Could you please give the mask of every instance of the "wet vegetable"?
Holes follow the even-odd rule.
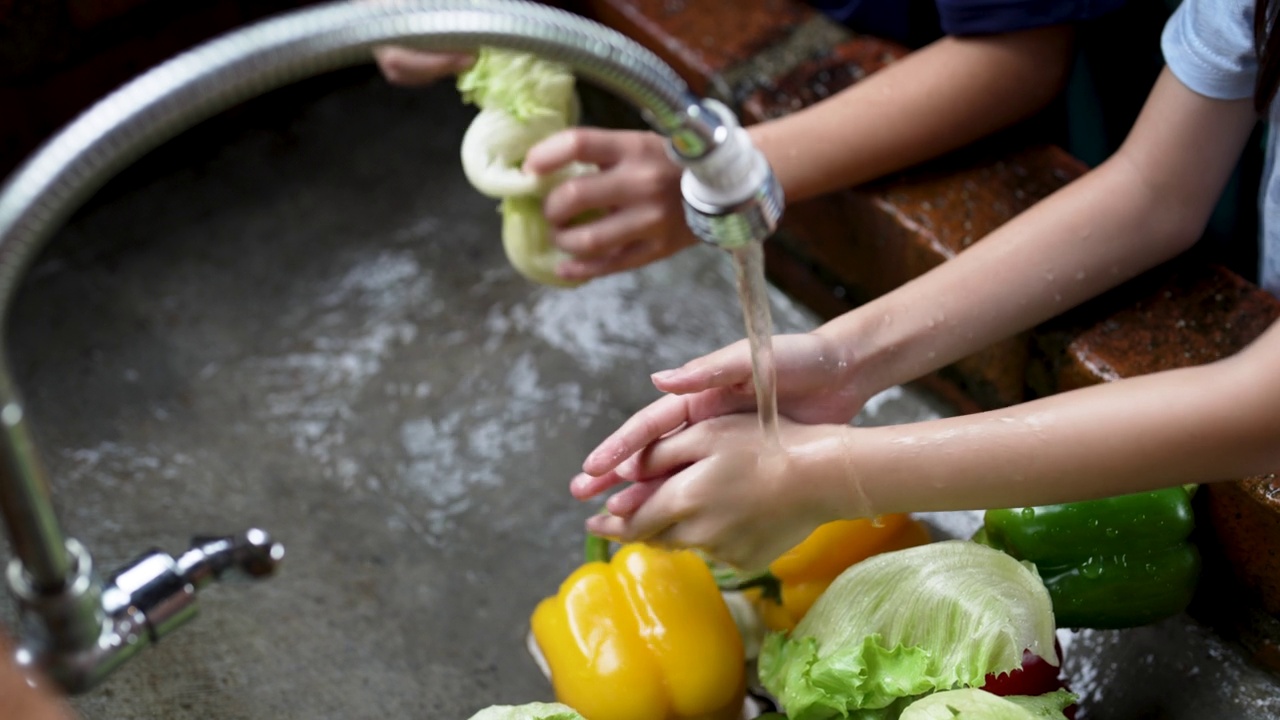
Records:
[[[497,705],[484,708],[473,715],[469,720],[585,720],[582,715],[565,705],[557,703],[531,703],[517,706],[505,706]]]
[[[1060,648],[1055,640],[1055,653],[1058,659],[1058,664],[1051,664],[1044,659],[1030,652],[1024,652],[1022,666],[1006,673],[993,673],[988,675],[981,687],[991,693],[1002,696],[1019,695],[1039,695],[1061,689],[1060,670],[1062,659]]]
[[[1065,691],[1059,691],[1037,696],[1016,696],[1000,697],[980,689],[969,688],[941,692],[927,696],[913,703],[902,712],[899,720],[1063,720],[1063,709],[1075,702],[1075,696]]]
[[[767,628],[771,630],[791,630],[839,574],[852,565],[877,554],[929,543],[930,537],[927,527],[905,514],[894,514],[878,518],[837,521],[821,525],[809,537],[773,562],[765,574],[746,579],[730,575],[721,578],[721,587],[728,590],[745,588],[755,603]]]
[[[669,552],[638,544],[626,545],[610,560],[607,541],[592,537],[588,542],[588,561],[563,582],[557,595],[544,600],[536,608],[531,621],[533,635],[549,669],[557,699],[592,720],[733,720],[741,715],[745,691],[745,667],[742,641],[707,564],[692,551]]]
[[[987,511],[979,541],[1035,564],[1052,598],[1056,622],[1061,627],[1084,628],[1124,628],[1147,624],[1182,612],[1191,600],[1199,577],[1200,556],[1189,538],[1195,524],[1188,489],[1177,487],[1086,502]]]
[[[969,541],[945,541],[877,555],[847,568],[830,586],[791,633],[772,633],[766,640],[759,662],[761,680],[792,720],[825,720],[836,717],[893,718],[918,697],[940,690],[982,685],[989,674],[1009,672],[1021,666],[1025,649],[1055,665],[1053,612],[1048,593],[1032,567],[998,551]]]
[[[487,48],[481,50],[473,67],[459,76],[458,88],[464,100],[481,108],[463,137],[461,152],[463,170],[470,184],[481,193],[504,200],[501,205],[504,250],[515,269],[531,280],[548,285],[566,286],[577,284],[557,278],[553,268],[567,256],[552,245],[550,229],[542,213],[542,197],[563,180],[595,170],[594,166],[573,164],[552,176],[537,176],[521,170],[527,151],[546,137],[576,124],[580,110],[573,75],[567,66],[520,52]]]

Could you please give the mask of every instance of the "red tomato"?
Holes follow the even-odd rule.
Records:
[[[1058,678],[1059,668],[1051,665],[1043,659],[1028,651],[1024,654],[1022,666],[1010,672],[997,675],[988,675],[984,682],[983,689],[1000,696],[1021,695],[1038,695],[1054,691],[1060,687]]]
[[[1055,638],[1055,650],[1059,663],[1058,667],[1051,665],[1042,658],[1028,651],[1024,652],[1023,663],[1021,667],[1010,672],[986,677],[982,689],[999,696],[1022,695],[1038,695],[1061,689],[1069,689],[1059,677],[1063,655],[1060,645]],[[1072,705],[1065,709],[1064,715],[1071,720],[1075,720],[1077,705]]]

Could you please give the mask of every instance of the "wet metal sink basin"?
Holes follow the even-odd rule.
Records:
[[[259,584],[216,588],[203,595],[201,616],[73,704],[88,719],[463,718],[489,704],[549,699],[550,689],[523,648],[528,614],[579,561],[582,519],[594,509],[571,500],[566,484],[589,449],[628,415],[657,396],[646,376],[743,337],[741,317],[726,256],[702,246],[663,264],[568,291],[535,288],[511,270],[502,254],[495,203],[470,190],[460,171],[457,149],[470,114],[447,84],[425,91],[395,90],[361,70],[303,84],[262,98],[169,144],[116,180],[60,234],[25,282],[11,325],[12,359],[49,462],[67,531],[93,548],[100,567],[116,567],[146,545],[180,549],[194,533],[255,526],[270,530],[290,551],[277,577]],[[1280,711],[1270,682],[1188,620],[1138,631],[1070,636],[1068,668],[1092,718],[1273,717]],[[930,418],[949,411],[914,390],[897,389],[875,398],[858,422],[888,423]],[[773,315],[779,333],[813,327],[814,317],[777,295]],[[974,514],[929,515],[940,535],[967,533]],[[12,606],[3,603],[0,621],[12,628]]]

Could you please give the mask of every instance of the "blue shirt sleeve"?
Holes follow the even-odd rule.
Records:
[[[1126,0],[936,0],[943,31],[949,35],[975,35],[1011,32],[1058,24],[1071,23],[1094,19],[1122,7]]]

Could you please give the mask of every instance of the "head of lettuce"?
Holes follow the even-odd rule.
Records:
[[[864,720],[897,720],[913,702],[936,692],[983,686],[987,674],[1008,672],[1021,666],[1025,649],[1057,666],[1051,598],[1033,567],[1002,552],[973,542],[959,540],[934,543],[872,557],[849,568],[829,587],[791,634],[775,633],[767,638],[759,660],[760,681],[779,701],[790,720],[826,720],[833,718]]]

